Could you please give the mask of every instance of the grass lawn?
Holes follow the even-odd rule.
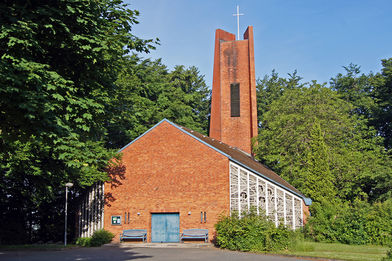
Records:
[[[355,261],[364,260],[369,261],[376,260],[378,261],[385,257],[387,252],[389,248],[384,246],[362,245],[349,245],[337,243],[329,243],[307,242],[299,242],[296,247],[295,250],[280,252],[280,254],[284,254],[300,256],[307,256],[328,258],[332,259],[349,260],[357,260]]]

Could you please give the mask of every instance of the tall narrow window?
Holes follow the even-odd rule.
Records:
[[[238,83],[233,83],[230,85],[231,103],[231,117],[240,117],[240,84]]]

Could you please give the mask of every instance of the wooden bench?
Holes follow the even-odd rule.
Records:
[[[120,242],[121,242],[125,239],[142,239],[144,243],[145,242],[147,241],[147,230],[145,229],[130,229],[126,230],[123,230],[123,233],[120,234]]]
[[[181,241],[182,243],[184,239],[204,239],[204,240],[207,244],[208,240],[208,229],[184,229],[182,234],[181,235]]]

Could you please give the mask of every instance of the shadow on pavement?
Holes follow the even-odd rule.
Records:
[[[99,261],[131,261],[136,260],[145,261],[149,260],[158,261],[171,261],[175,260],[190,261],[208,260],[221,261],[284,261],[307,260],[313,260],[309,258],[301,258],[278,256],[232,251],[210,248],[142,248],[123,246],[103,246],[105,247],[85,248],[77,248],[52,251],[54,250],[40,251],[23,250],[21,251],[0,251],[0,260],[11,261]]]
[[[143,254],[132,248],[106,247],[95,247],[91,248],[78,248],[59,250],[54,251],[50,250],[35,251],[29,250],[5,251],[0,251],[0,261],[19,261],[21,260],[25,261],[69,261],[73,260],[78,261],[88,261],[92,260],[103,261],[124,261],[133,260],[154,259],[154,255],[149,255]]]

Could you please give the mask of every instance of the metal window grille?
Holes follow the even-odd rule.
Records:
[[[235,165],[230,165],[230,209],[232,214],[234,213],[238,214],[239,208],[238,202],[239,198],[238,187],[238,171],[239,171],[238,167],[234,166]]]
[[[277,190],[277,218],[279,223],[284,223],[285,216],[284,215],[284,192],[282,190],[278,189]]]
[[[230,213],[233,214],[249,210],[249,207],[257,206],[259,214],[266,214],[271,220],[275,221],[277,226],[281,221],[290,228],[298,228],[303,226],[302,205],[302,200],[291,193],[280,188],[270,183],[264,179],[256,175],[251,172],[231,163],[230,166]],[[203,222],[203,213],[201,213],[201,222]]]

